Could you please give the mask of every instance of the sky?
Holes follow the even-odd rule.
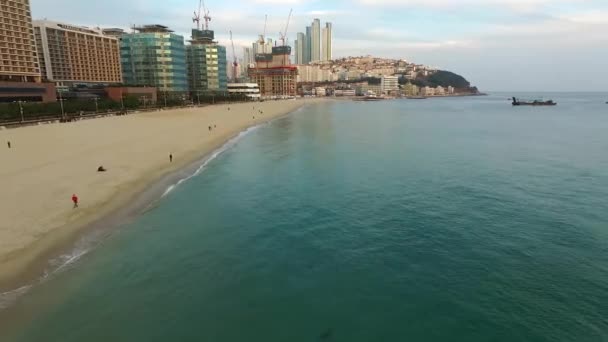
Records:
[[[608,0],[205,0],[211,19],[210,26],[220,44],[226,45],[232,56],[228,31],[232,31],[237,55],[241,58],[243,46],[249,46],[264,29],[264,17],[268,14],[267,37],[277,39],[285,27],[290,9],[294,12],[287,32],[291,43],[315,18],[320,18],[322,26],[328,21],[333,23],[334,58],[353,56],[372,55],[377,57],[398,58],[455,72],[462,75],[483,91],[608,91]],[[147,24],[162,24],[187,37],[193,25],[192,18],[199,0],[106,0],[97,2],[81,0],[30,0],[34,19],[46,19],[92,27],[128,27]]]

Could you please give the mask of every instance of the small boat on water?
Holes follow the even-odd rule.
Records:
[[[409,96],[405,98],[409,99],[427,99],[427,97],[423,96]]]
[[[376,101],[385,100],[386,98],[382,96],[379,96],[371,94],[363,97],[357,97],[352,100],[359,101]]]
[[[512,105],[515,106],[554,106],[558,104],[552,100],[544,101],[540,100],[528,101],[522,101],[514,97],[511,99],[513,100]]]

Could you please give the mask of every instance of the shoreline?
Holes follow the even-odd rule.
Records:
[[[64,224],[51,228],[33,242],[19,249],[0,256],[0,297],[30,286],[35,285],[45,280],[51,261],[66,255],[66,251],[73,252],[77,244],[83,237],[96,231],[102,234],[109,234],[119,227],[149,210],[156,202],[162,199],[170,186],[174,185],[186,177],[190,177],[205,164],[230,146],[233,141],[254,127],[261,126],[298,110],[307,105],[320,102],[317,100],[286,100],[273,102],[236,104],[228,105],[224,104],[206,107],[208,110],[225,109],[230,106],[234,107],[255,106],[264,109],[264,117],[251,122],[227,129],[212,141],[196,148],[188,154],[180,157],[179,162],[169,164],[162,168],[140,175],[137,180],[121,184],[112,194],[110,198],[102,199],[101,204],[92,208],[79,208],[76,217],[68,217]],[[268,104],[282,107],[267,115],[264,104]],[[159,115],[172,115],[172,111],[167,111]]]

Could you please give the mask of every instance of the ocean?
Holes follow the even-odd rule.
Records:
[[[248,131],[193,175],[173,188],[142,215],[119,227],[108,227],[92,248],[72,255],[60,270],[16,298],[7,309],[11,320],[1,341],[216,341],[220,342],[289,341],[608,341],[608,107],[602,94],[544,94],[559,103],[556,107],[511,107],[508,93],[477,97],[371,102],[329,101],[302,109],[290,115]]]

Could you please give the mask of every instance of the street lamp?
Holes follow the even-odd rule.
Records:
[[[93,99],[95,103],[95,112],[97,115],[98,111],[98,100],[100,100],[96,97],[93,98]]]
[[[165,90],[164,95],[164,106],[166,109],[167,105],[167,93]]]
[[[65,121],[65,114],[63,102],[65,100],[62,98],[62,94],[61,91],[58,91],[60,104],[61,108],[62,119]]]
[[[19,105],[20,109],[21,123],[25,122],[24,121],[24,114],[23,105],[24,101],[18,100],[20,101],[14,101],[17,102]]]

